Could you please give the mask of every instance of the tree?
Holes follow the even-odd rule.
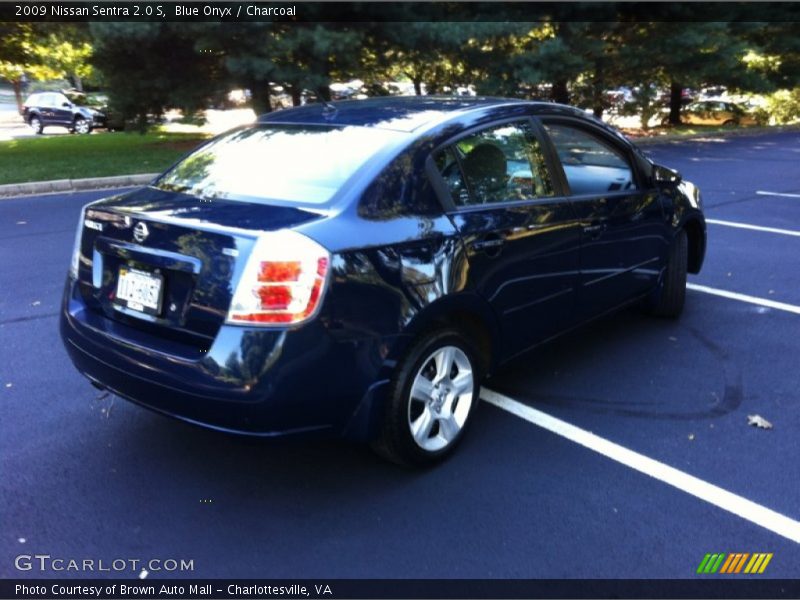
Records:
[[[13,23],[0,23],[0,76],[11,82],[18,108],[21,114],[23,101],[22,95],[24,79],[51,79],[70,78],[75,87],[82,90],[82,80],[91,74],[91,66],[88,61],[92,51],[86,28],[83,24],[58,24],[58,28],[51,24]]]
[[[272,109],[271,102],[271,82],[275,81],[276,75],[274,32],[272,23],[264,22],[238,22],[234,23],[206,23],[194,25],[195,49],[201,53],[214,55],[217,59],[217,68],[221,70],[216,80],[223,86],[243,88],[251,91],[253,108],[257,113],[268,112]]]
[[[465,74],[464,53],[469,42],[472,25],[467,23],[410,21],[374,23],[367,33],[368,44],[374,51],[374,65],[385,78],[395,80],[409,80],[413,85],[415,94],[421,95],[423,83],[428,89],[428,93],[437,93],[447,86],[452,88],[468,82]],[[416,5],[399,3],[390,14],[390,18],[413,18],[413,12],[420,10]]]
[[[204,106],[219,84],[219,57],[212,53],[198,52],[196,48],[196,31],[182,23],[91,23],[91,30],[96,50],[91,60],[101,73],[110,97],[111,108],[125,120],[134,119],[141,131],[145,130],[151,117],[161,117],[166,107],[175,106],[191,112]]]
[[[33,76],[33,72],[38,68],[37,56],[34,50],[36,39],[34,26],[29,23],[0,23],[0,76],[10,82],[14,92],[18,110],[22,115],[23,103],[22,95],[25,78]]]
[[[331,23],[323,25],[318,23],[284,24],[274,32],[275,64],[275,79],[288,89],[295,107],[301,103],[301,97],[304,90],[313,91],[324,100],[331,100],[329,85],[335,80],[351,79],[358,73],[363,29],[346,24]]]
[[[41,65],[49,70],[55,78],[68,78],[75,89],[83,92],[83,81],[92,75],[93,70],[90,62],[93,48],[87,40],[72,40],[55,33],[50,33],[35,45],[33,51]]]
[[[661,84],[669,86],[669,123],[679,125],[682,102],[682,90],[687,87],[699,87],[705,84],[716,84],[736,86],[753,85],[752,73],[748,73],[744,58],[748,50],[747,46],[741,38],[731,33],[730,24],[722,22],[692,22],[665,21],[635,24],[624,38],[625,48],[621,55],[630,72],[635,75],[639,85]],[[673,18],[678,18],[686,8],[681,5],[675,5]]]

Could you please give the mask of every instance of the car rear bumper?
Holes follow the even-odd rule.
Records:
[[[222,431],[259,436],[273,436],[313,432],[352,435],[354,414],[360,428],[371,425],[373,419],[364,417],[364,403],[373,403],[379,387],[384,340],[369,338],[339,340],[318,320],[296,330],[275,330],[223,325],[210,346],[203,350],[140,331],[88,308],[71,280],[67,281],[60,322],[62,340],[75,367],[94,383],[122,397],[169,416]],[[370,433],[358,430],[353,437],[369,437]]]

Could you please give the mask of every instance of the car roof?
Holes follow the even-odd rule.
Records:
[[[555,106],[551,103],[487,97],[460,97],[409,96],[405,97],[384,97],[310,104],[300,107],[276,111],[262,116],[258,119],[258,123],[272,123],[344,126],[348,125],[367,126],[406,132],[411,132],[423,126],[444,120],[449,116],[478,109],[511,105],[530,105]]]

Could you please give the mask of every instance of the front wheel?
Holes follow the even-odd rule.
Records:
[[[75,119],[74,123],[73,128],[74,133],[81,134],[88,134],[91,130],[91,126],[89,122],[85,119],[79,117]]]
[[[444,330],[425,335],[417,341],[399,365],[391,385],[381,432],[373,447],[383,457],[402,465],[429,465],[440,461],[450,454],[462,438],[478,400],[480,385],[480,375],[475,355],[469,342],[456,331]]]
[[[676,234],[669,252],[669,256],[666,268],[663,274],[663,279],[651,297],[645,301],[645,311],[655,316],[673,318],[680,316],[684,307],[687,277],[688,257],[688,239],[686,231],[682,229]]]
[[[41,120],[38,116],[32,116],[29,121],[29,125],[33,132],[38,135],[43,133],[43,124]]]

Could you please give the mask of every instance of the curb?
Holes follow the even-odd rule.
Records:
[[[149,184],[159,173],[142,174],[79,179],[67,179],[25,183],[0,185],[0,198],[7,197],[69,192],[140,186]]]

